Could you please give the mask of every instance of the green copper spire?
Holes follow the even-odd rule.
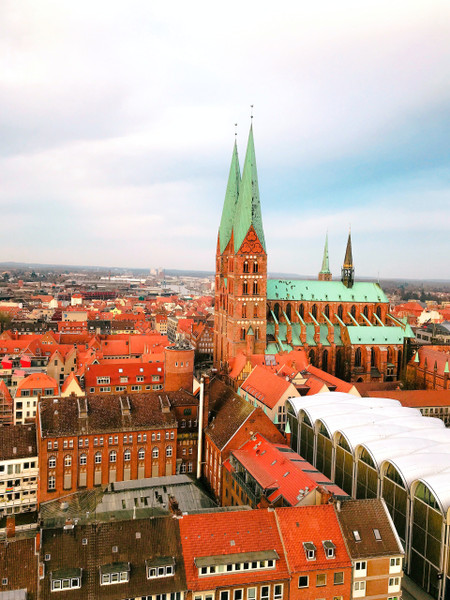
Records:
[[[415,363],[419,363],[420,361],[418,351],[416,351],[414,361]]]
[[[289,420],[286,423],[285,432],[286,436],[288,434],[291,434],[291,430]]]
[[[329,267],[329,263],[328,244],[328,234],[327,232],[326,237],[324,251],[323,256],[322,267],[320,273],[323,274],[331,274]]]
[[[224,204],[219,230],[219,237],[220,251],[222,254],[230,239],[238,200],[240,183],[241,179],[236,140],[235,142],[230,169]]]
[[[258,182],[255,153],[252,127],[251,125],[248,141],[240,188],[238,201],[234,218],[233,228],[234,236],[234,248],[236,253],[239,250],[249,230],[252,225],[264,250],[266,251],[260,203]]]

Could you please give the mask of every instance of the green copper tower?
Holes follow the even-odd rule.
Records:
[[[251,226],[253,227],[262,247],[266,251],[265,239],[264,235],[260,202],[258,181],[253,134],[253,130],[251,125],[248,141],[242,177],[239,192],[239,196],[234,217],[233,229],[234,237],[234,251],[238,252]]]
[[[241,179],[237,147],[236,141],[235,140],[229,174],[223,209],[219,230],[219,238],[220,252],[222,254],[230,240],[234,221],[239,194],[240,183]]]
[[[332,275],[329,266],[328,242],[328,232],[326,236],[323,256],[321,272],[320,270],[318,279],[322,281],[332,281]]]

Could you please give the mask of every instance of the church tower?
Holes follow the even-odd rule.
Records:
[[[349,232],[348,240],[346,250],[343,267],[341,273],[342,273],[341,278],[342,283],[348,288],[352,288],[354,281],[354,269],[353,262],[352,253],[351,232]]]
[[[319,273],[318,279],[321,281],[332,281],[332,274],[329,268],[328,242],[328,232],[326,236],[323,258],[321,271]]]
[[[216,257],[214,351],[214,363],[217,368],[222,368],[229,360],[241,352],[245,354],[264,353],[266,343],[267,257],[260,204],[258,180],[252,126],[249,135],[242,176],[240,177],[238,157],[236,143],[234,148],[218,237]]]

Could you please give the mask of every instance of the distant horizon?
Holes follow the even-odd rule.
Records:
[[[93,271],[95,270],[107,272],[111,271],[136,272],[146,272],[149,276],[152,269],[162,269],[167,275],[171,272],[183,274],[196,273],[203,274],[198,276],[213,277],[216,273],[213,271],[198,269],[186,269],[158,267],[126,267],[72,264],[55,264],[6,261],[0,263],[0,269],[4,271],[18,269],[34,269],[36,268],[61,270],[74,269]],[[380,277],[379,281],[391,281],[425,283],[445,283],[450,284],[450,279],[439,279],[431,278],[427,279],[419,278],[391,277]],[[268,278],[272,279],[279,277],[288,278],[288,277],[301,279],[312,280],[317,279],[318,274],[310,275],[295,273],[272,271],[268,270]],[[378,279],[370,276],[359,276],[355,275],[355,281],[371,281],[378,282]],[[339,281],[341,277],[333,276],[333,281]]]

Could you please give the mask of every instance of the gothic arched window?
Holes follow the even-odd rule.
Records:
[[[258,294],[258,283],[259,282],[255,281],[253,283],[253,294],[256,295]]]
[[[255,262],[253,264],[253,273],[258,273],[258,264],[259,263]]]
[[[243,292],[242,290],[243,295],[247,295],[248,293],[248,282],[245,280],[243,283]]]
[[[249,273],[249,265],[248,261],[245,261],[243,264],[243,272],[245,273]]]
[[[361,365],[361,349],[359,348],[357,348],[355,352],[355,367],[360,367]]]

